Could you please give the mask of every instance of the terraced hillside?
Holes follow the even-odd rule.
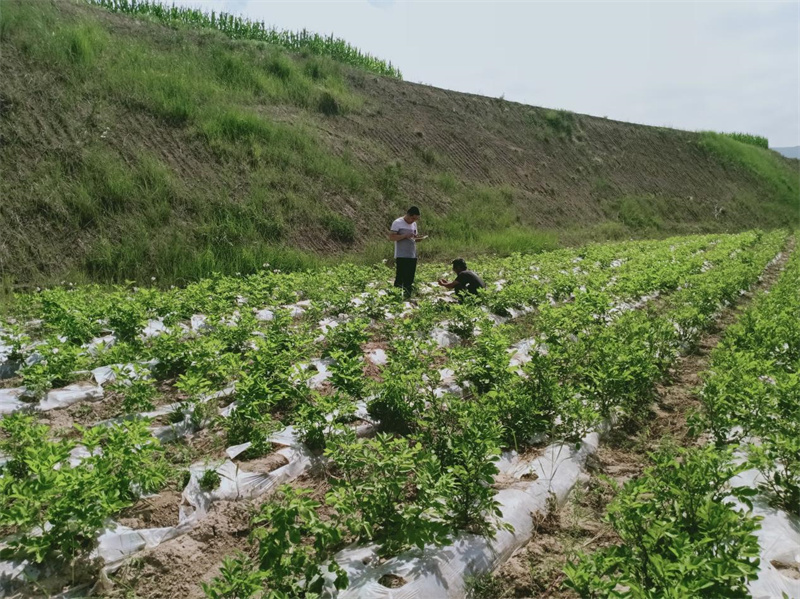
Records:
[[[163,283],[192,281],[211,272],[252,272],[266,262],[286,268],[308,267],[331,255],[375,262],[390,255],[383,235],[389,221],[411,201],[423,207],[423,226],[431,236],[426,258],[493,251],[532,250],[578,240],[776,227],[797,220],[800,189],[796,162],[725,137],[635,125],[438,89],[359,71],[315,55],[291,55],[263,43],[233,41],[214,31],[170,27],[113,13],[74,0],[3,1],[1,19],[0,162],[0,277],[23,284],[74,279],[99,281],[155,278]]]

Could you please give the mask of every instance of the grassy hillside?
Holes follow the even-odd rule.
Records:
[[[235,41],[216,31],[164,25],[111,12],[73,0],[30,2],[3,0],[0,10],[1,73],[0,106],[0,277],[22,283],[89,279],[103,281],[157,277],[162,283],[181,283],[212,272],[251,272],[266,263],[283,268],[305,268],[332,259],[379,260],[390,256],[391,245],[384,241],[388,224],[411,202],[423,208],[422,230],[432,235],[425,250],[428,260],[485,251],[510,252],[590,239],[780,226],[797,221],[799,188],[797,165],[773,152],[712,133],[697,134],[628,124],[417,85],[359,70],[314,54],[291,55],[279,47],[256,41]]]

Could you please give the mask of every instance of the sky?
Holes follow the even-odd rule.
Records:
[[[175,0],[175,4],[231,12],[286,29],[305,29],[341,37],[366,52],[391,61],[409,81],[545,107],[563,109],[630,122],[692,130],[739,131],[767,136],[772,147],[800,145],[800,0],[722,1],[546,1],[327,0],[282,2],[269,0]]]

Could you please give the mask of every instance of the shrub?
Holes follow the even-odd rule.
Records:
[[[122,409],[125,414],[133,414],[152,410],[154,406],[153,401],[157,394],[156,386],[147,369],[134,364],[133,373],[120,368],[114,368],[115,376],[115,381],[109,388],[122,396]]]
[[[329,213],[322,217],[322,223],[325,228],[332,236],[336,240],[348,243],[352,243],[355,239],[356,232],[355,225],[352,220],[334,213]]]
[[[318,111],[327,116],[335,116],[340,113],[341,109],[335,97],[330,92],[323,92],[318,100],[317,105]]]
[[[331,558],[342,543],[342,533],[334,523],[322,520],[316,510],[322,505],[309,497],[311,491],[304,489],[295,490],[287,484],[280,488],[276,499],[264,505],[259,514],[251,520],[254,527],[251,537],[257,542],[259,563],[266,585],[274,597],[318,597],[323,588],[322,564]],[[337,589],[346,588],[348,580],[347,575],[332,558],[326,565],[328,570],[336,574],[335,585]]]
[[[436,455],[441,468],[441,476],[451,478],[451,484],[446,497],[448,512],[447,519],[455,527],[491,537],[494,537],[494,519],[501,515],[498,503],[495,499],[494,478],[499,472],[496,463],[499,456],[499,442],[501,429],[490,409],[476,402],[465,402],[459,398],[446,396],[433,402],[421,419],[419,440]]]
[[[327,502],[336,509],[340,519],[352,534],[363,540],[372,540],[379,544],[381,555],[393,555],[412,545],[422,549],[427,543],[445,543],[449,534],[448,526],[444,522],[443,498],[447,497],[450,484],[450,477],[442,476],[439,461],[420,444],[382,434],[370,439],[356,439],[353,434],[343,434],[335,437],[336,442],[326,449],[325,455],[331,459],[340,475],[333,478]]]
[[[310,401],[299,406],[295,415],[294,425],[299,437],[306,446],[313,451],[325,450],[328,440],[338,431],[338,422],[348,422],[351,418],[355,411],[355,405],[349,397],[342,394],[335,393],[330,395],[318,396]]]

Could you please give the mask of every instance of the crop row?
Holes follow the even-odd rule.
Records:
[[[681,449],[667,444],[652,456],[653,466],[623,487],[609,507],[606,519],[621,538],[621,543],[581,557],[566,568],[568,585],[586,598],[715,597],[753,596],[760,597],[795,596],[800,587],[775,566],[790,568],[800,544],[790,517],[762,504],[764,499],[797,515],[798,432],[800,397],[797,386],[800,300],[800,258],[795,252],[777,285],[759,295],[737,322],[726,330],[722,343],[714,350],[701,395],[703,411],[693,419],[694,434],[710,434],[712,442],[699,448]],[[735,449],[739,443],[749,440],[745,459]]]
[[[11,362],[25,360],[21,373],[25,394],[32,400],[52,386],[67,383],[96,365],[133,362],[129,367],[116,368],[122,380],[112,388],[122,396],[121,408],[124,415],[153,410],[153,401],[159,401],[151,374],[157,378],[178,377],[174,387],[185,396],[185,410],[172,410],[170,420],[177,423],[188,415],[195,424],[202,418],[202,409],[185,415],[209,389],[239,377],[239,397],[245,396],[253,377],[247,375],[247,365],[254,364],[253,372],[259,372],[254,355],[264,354],[287,366],[288,386],[296,385],[297,365],[301,366],[328,336],[319,356],[330,361],[333,354],[341,354],[330,372],[334,377],[349,376],[359,385],[360,357],[355,349],[368,337],[366,316],[384,319],[376,331],[374,320],[372,335],[392,339],[410,335],[445,334],[450,339],[473,335],[476,319],[486,315],[475,306],[454,305],[442,294],[420,302],[417,308],[398,302],[391,293],[350,272],[354,284],[337,295],[331,287],[322,291],[307,286],[306,299],[289,306],[292,310],[245,308],[249,300],[240,294],[264,299],[297,300],[296,289],[310,282],[299,275],[267,274],[244,282],[227,279],[161,295],[148,290],[122,290],[103,294],[96,288],[73,290],[53,289],[27,298],[19,310],[41,325],[37,332],[45,337],[44,343],[29,344],[26,333],[12,335]],[[494,269],[487,263],[488,279],[499,287],[503,282],[496,277],[511,274],[515,282],[484,297],[481,308],[523,313],[539,303],[567,299],[572,289],[600,289],[622,300],[642,289],[649,289],[651,273],[662,271],[667,276],[676,274],[675,261],[685,269],[701,270],[705,261],[701,248],[712,241],[708,238],[696,238],[656,248],[648,244],[591,247],[578,257],[571,252],[557,252],[536,260],[536,265],[518,258],[497,262]],[[211,315],[193,314],[190,327],[176,319],[200,306],[212,311]],[[107,367],[93,372],[99,383],[114,377]],[[752,244],[754,235],[732,238],[733,243]],[[316,329],[317,317],[338,312],[337,320],[324,318]],[[146,328],[149,336],[136,335],[148,318],[154,318]],[[264,324],[256,321],[263,312],[273,319]],[[327,279],[345,279],[344,268]],[[47,393],[47,407],[61,405]],[[105,332],[112,334],[83,343],[93,335]],[[97,399],[99,388],[90,388],[89,399]],[[149,373],[134,363],[154,364]],[[369,284],[369,292],[348,295]],[[290,317],[302,310],[305,316],[298,320]],[[435,324],[444,322],[446,330],[435,328]],[[339,310],[351,312],[344,317]]]
[[[306,52],[329,57],[352,66],[382,75],[398,78],[402,78],[400,71],[389,62],[380,59],[359,50],[344,40],[331,35],[324,36],[304,30],[298,32],[279,30],[260,21],[255,21],[223,12],[217,13],[213,10],[209,13],[194,8],[165,5],[155,0],[86,0],[90,3],[111,11],[134,15],[142,15],[169,25],[179,25],[216,30],[233,39],[242,40],[254,40],[280,46],[294,52]]]
[[[782,276],[769,292],[761,294],[735,325],[729,327],[720,345],[712,354],[711,364],[702,389],[703,417],[701,423],[710,433],[717,447],[746,442],[750,463],[761,471],[764,478],[763,489],[775,504],[800,517],[800,254],[794,253]]]

